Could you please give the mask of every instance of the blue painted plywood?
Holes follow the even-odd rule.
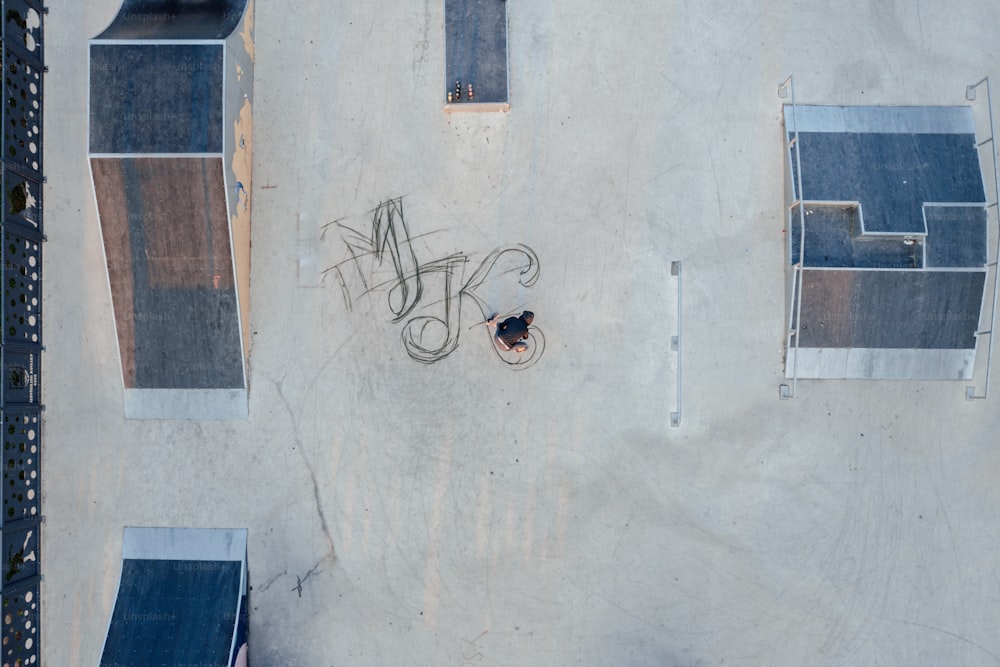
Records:
[[[122,562],[121,579],[100,665],[120,667],[172,667],[186,664],[207,667],[228,667],[232,640],[238,619],[242,563],[237,561],[158,560],[127,559]]]
[[[925,215],[928,232],[927,247],[927,267],[983,267],[987,260],[987,214],[985,208],[977,207],[956,207],[930,206],[925,209]]]
[[[865,232],[874,233],[924,234],[922,207],[925,202],[984,202],[985,197],[974,134],[910,133],[861,133],[799,132],[799,148],[802,167],[802,193],[805,200],[828,201],[856,201],[861,202]],[[793,180],[796,173],[793,159]]]
[[[805,270],[803,274],[801,323],[799,344],[804,347],[835,348],[962,349],[974,349],[985,280],[985,271],[960,272],[952,271]]]
[[[137,45],[92,44],[90,48],[90,152],[100,154],[199,153],[221,153],[223,149],[223,46],[212,44]]]
[[[865,235],[860,234],[860,218],[857,207],[810,205],[805,220],[805,267],[885,268],[900,268],[917,269],[923,267],[923,252],[921,243],[906,244],[902,238]],[[798,261],[801,234],[798,217],[793,215],[792,228],[792,264]]]
[[[135,40],[140,39],[223,39],[233,32],[246,8],[247,0],[124,0],[116,17],[111,24],[97,39]]]
[[[461,81],[461,101],[467,101],[467,84],[472,83],[474,87],[474,103],[504,103],[508,102],[507,31],[506,4],[503,0],[446,0],[445,7],[446,54],[446,87],[441,93],[443,98],[448,90],[452,90],[456,81]]]

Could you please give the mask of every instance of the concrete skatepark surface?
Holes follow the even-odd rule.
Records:
[[[119,0],[53,1],[47,21],[46,253],[43,664],[97,665],[116,593],[124,526],[247,527],[252,591],[250,659],[254,665],[991,665],[999,662],[997,390],[988,401],[965,401],[965,383],[801,381],[794,400],[778,401],[784,331],[784,217],[780,82],[794,71],[800,104],[965,105],[965,86],[998,71],[997,5],[969,0],[948,5],[856,2],[820,7],[774,2],[650,2],[611,12],[605,3],[509,3],[510,113],[444,115],[443,3],[256,3],[255,134],[250,325],[250,420],[245,422],[126,421],[107,273],[87,161],[87,40],[109,26]],[[509,273],[491,274],[477,294],[503,316],[530,307],[545,337],[545,353],[533,367],[514,372],[499,360],[470,303],[447,326],[455,349],[434,364],[413,361],[400,339],[413,317],[445,317],[449,276],[459,286],[495,249],[524,244],[539,257],[539,280],[525,288]],[[367,229],[377,204],[402,196],[415,259],[427,266],[455,254],[466,258],[463,273],[427,270],[422,299],[406,318],[395,322],[385,272],[326,271],[350,258],[344,229]],[[678,319],[671,260],[684,262],[683,419],[671,429],[677,361],[669,346]]]

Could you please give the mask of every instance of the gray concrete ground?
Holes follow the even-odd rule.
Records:
[[[257,2],[251,330],[251,419],[247,422],[126,421],[110,298],[86,156],[87,44],[116,14],[118,0],[53,0],[47,21],[45,359],[43,664],[96,665],[116,592],[123,526],[248,527],[252,585],[251,659],[255,665],[986,665],[1000,663],[997,401],[965,401],[965,383],[800,382],[795,400],[778,401],[783,339],[783,179],[778,82],[795,72],[800,102],[823,104],[964,104],[965,85],[997,70],[999,5],[991,2],[748,2],[536,3],[510,0],[511,113],[444,115],[443,3]],[[422,260],[467,253],[466,277],[493,249],[521,242],[537,253],[542,273],[532,289],[496,275],[480,291],[490,307],[505,312],[531,307],[547,339],[544,355],[535,367],[515,373],[498,362],[468,303],[461,314],[460,343],[449,357],[428,366],[408,358],[381,289],[364,298],[356,281],[344,291],[319,273],[346,256],[336,234],[319,237],[323,224],[338,218],[363,228],[377,202],[400,195]],[[683,425],[670,428],[676,362],[668,347],[676,320],[670,260],[684,261]],[[442,274],[434,274],[417,314],[444,316]]]

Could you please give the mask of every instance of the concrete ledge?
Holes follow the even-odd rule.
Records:
[[[179,419],[226,420],[247,420],[249,416],[247,390],[242,388],[228,389],[126,389],[124,393],[125,415],[127,419],[152,419],[175,420]]]
[[[460,113],[489,112],[509,112],[510,106],[509,102],[495,103],[476,103],[450,103],[445,105],[444,110],[447,114]]]
[[[860,348],[804,348],[788,349],[786,363],[786,377],[791,379],[798,366],[797,378],[804,379],[965,380],[972,380],[975,358],[975,349],[924,349]]]

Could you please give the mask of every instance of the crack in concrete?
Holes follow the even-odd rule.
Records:
[[[313,485],[313,493],[317,514],[321,524],[321,528],[327,540],[329,548],[329,557],[334,558],[336,557],[335,549],[333,541],[322,506],[319,491],[318,485],[313,468],[305,459],[305,455],[302,454]]]
[[[302,584],[306,582],[312,574],[316,573],[320,565],[325,558],[318,561],[309,571],[308,570],[303,578],[296,574],[297,585],[290,590],[297,591],[299,599],[302,597]]]
[[[313,466],[306,456],[299,433],[299,426],[294,413],[288,401],[283,392],[280,382],[276,382],[277,393],[291,419],[296,447],[309,473],[313,488],[313,496],[320,525],[329,547],[329,554],[324,558],[336,559],[336,551],[328,523],[323,510],[319,492],[318,483]]]

